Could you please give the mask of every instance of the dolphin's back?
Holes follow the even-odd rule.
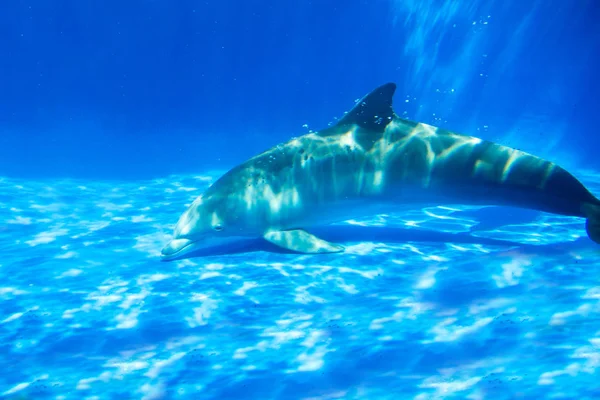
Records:
[[[388,175],[393,183],[398,181],[416,183],[422,188],[454,198],[460,199],[466,203],[525,206],[531,208],[565,215],[584,216],[581,210],[582,203],[600,204],[599,200],[574,176],[556,164],[522,151],[481,139],[456,133],[421,123],[398,119],[391,128],[401,133],[388,134],[391,146],[397,149],[392,161],[388,167]]]
[[[579,180],[558,165],[527,153],[491,142],[395,117],[385,130],[377,132],[352,125],[339,126],[321,133],[302,136],[268,150],[235,168],[223,177],[234,194],[247,193],[243,198],[247,207],[271,220],[300,218],[308,207],[316,212],[362,201],[372,201],[403,203],[426,202],[458,202],[466,204],[504,205],[530,208],[565,215],[584,216],[580,208],[583,203],[600,204]]]

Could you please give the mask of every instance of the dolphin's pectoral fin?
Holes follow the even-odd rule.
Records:
[[[276,231],[269,232],[264,235],[264,239],[280,247],[291,251],[310,254],[327,253],[335,253],[344,251],[344,247],[336,244],[330,243],[311,234],[301,229],[296,230]]]

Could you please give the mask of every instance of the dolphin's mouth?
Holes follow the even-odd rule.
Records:
[[[194,257],[195,256],[216,254],[222,251],[234,251],[246,247],[257,239],[255,238],[240,236],[230,236],[232,237],[214,238],[206,237],[195,240],[180,238],[171,240],[161,251],[161,261],[172,261],[184,258],[188,256]]]
[[[166,261],[167,260],[171,260],[184,254],[189,251],[194,242],[188,239],[172,239],[161,251],[161,259]]]

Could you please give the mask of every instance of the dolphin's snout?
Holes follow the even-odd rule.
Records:
[[[162,257],[165,258],[171,257],[175,255],[180,252],[194,242],[190,240],[186,239],[174,239],[169,242],[161,251]]]

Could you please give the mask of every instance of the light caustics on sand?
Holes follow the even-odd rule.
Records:
[[[597,286],[597,252],[592,249],[578,218],[540,214],[507,216],[499,221],[493,218],[498,212],[479,207],[439,206],[348,221],[344,226],[367,228],[396,226],[406,233],[401,241],[349,241],[345,253],[317,257],[260,252],[159,263],[157,250],[170,233],[169,217],[191,203],[219,174],[176,176],[161,180],[132,183],[86,181],[30,182],[2,179],[0,243],[2,247],[0,298],[5,306],[0,317],[0,341],[5,344],[1,365],[0,395],[77,399],[94,396],[102,400],[126,395],[148,399],[177,394],[180,398],[242,398],[249,392],[292,398],[302,392],[309,398],[424,398],[512,397],[516,392],[542,399],[549,390],[576,398],[597,385],[600,353],[600,292]],[[425,229],[444,237],[416,242],[405,239]],[[600,190],[600,176],[577,171],[592,190]],[[504,244],[483,244],[485,239],[506,240]]]

